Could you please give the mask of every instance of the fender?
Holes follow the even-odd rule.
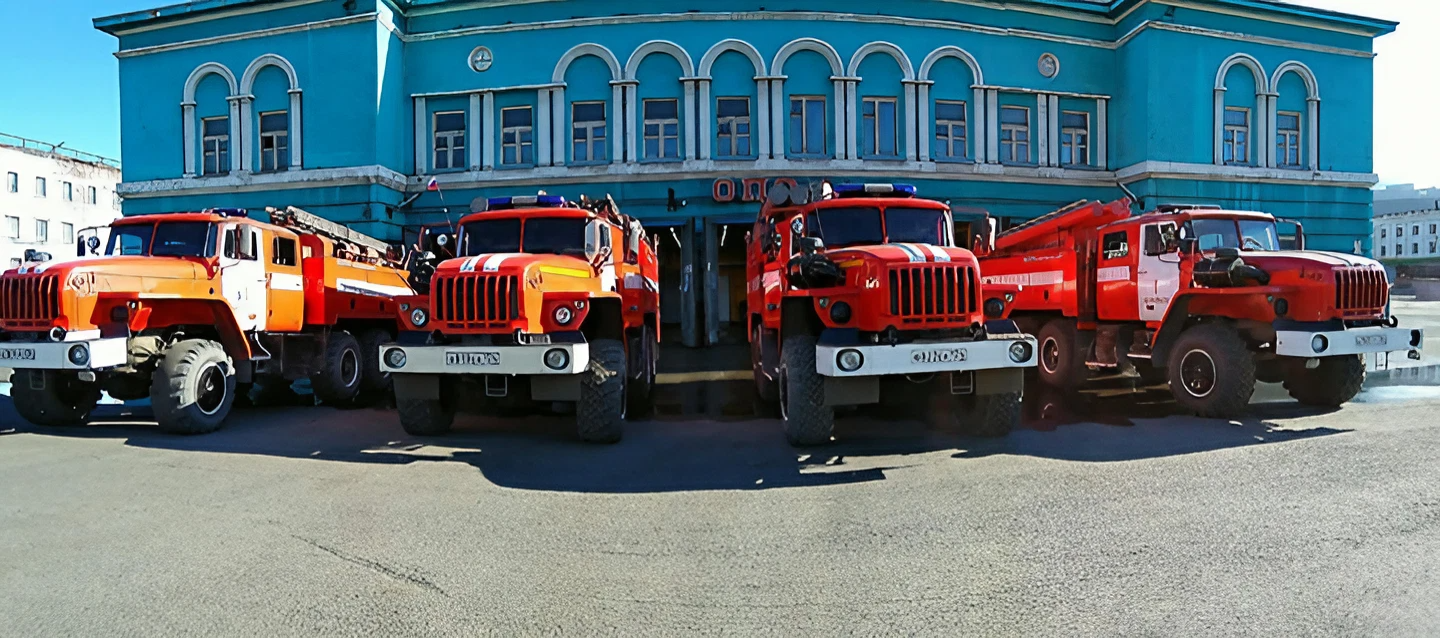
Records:
[[[137,331],[183,326],[205,326],[214,327],[218,337],[228,354],[238,361],[247,361],[253,357],[249,343],[234,316],[232,308],[223,300],[207,299],[147,298],[142,293],[138,298],[141,309],[149,312],[137,312],[132,316],[131,329]]]
[[[1281,289],[1276,286],[1190,289],[1177,294],[1171,301],[1164,318],[1151,343],[1151,361],[1158,366],[1168,358],[1169,349],[1193,317],[1210,316],[1241,320],[1274,321],[1275,315],[1267,297],[1277,294]]]

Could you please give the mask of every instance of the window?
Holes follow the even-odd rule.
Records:
[[[1064,111],[1061,118],[1061,145],[1060,150],[1062,166],[1083,165],[1090,165],[1090,114],[1085,112]]]
[[[285,110],[276,112],[264,113],[260,114],[260,150],[261,172],[270,172],[288,169],[288,114]]]
[[[1276,161],[1281,167],[1296,168],[1301,167],[1300,156],[1300,125],[1301,117],[1299,113],[1289,112],[1278,112],[1276,123]]]
[[[739,98],[719,98],[717,102],[717,128],[719,143],[717,155],[721,157],[747,157],[751,155],[750,101],[748,97]]]
[[[602,102],[577,102],[572,105],[572,121],[573,135],[572,162],[578,163],[603,162],[607,159],[606,144],[607,137],[606,124],[606,104]]]
[[[1404,225],[1396,225],[1396,234],[1397,238],[1404,236]]]
[[[289,238],[276,236],[274,240],[272,248],[272,260],[274,264],[285,266],[297,266],[296,240]]]
[[[97,187],[91,186],[86,189],[86,201],[85,203],[93,205],[98,202],[97,193]]]
[[[1419,244],[1417,243],[1412,243],[1411,254],[1418,254],[1420,253],[1419,248]]]
[[[65,244],[75,244],[75,233],[74,224],[62,222],[62,237]]]
[[[1386,246],[1381,245],[1380,250],[1380,256],[1386,256]]]
[[[7,192],[12,193],[18,193],[18,174],[10,171],[7,175]]]
[[[1030,163],[1029,129],[1029,109],[1024,107],[1005,106],[1001,109],[1000,120],[1001,125],[1000,142],[1000,158],[1002,162]]]
[[[1433,223],[1429,224],[1429,233],[1434,235],[1437,231],[1437,225]]]
[[[230,129],[228,117],[202,119],[203,136],[202,143],[202,175],[216,175],[228,172],[230,163],[229,152]]]
[[[1379,237],[1383,239],[1387,237],[1387,229],[1385,228],[1381,228],[1380,231]]]
[[[791,98],[790,123],[790,153],[796,155],[804,155],[821,156],[826,154],[826,131],[825,116],[826,104],[824,96],[795,96]]]
[[[1403,255],[1403,244],[1397,244],[1395,250],[1396,257]]]
[[[48,220],[41,220],[37,219],[35,226],[35,242],[41,244],[48,243]]]
[[[38,197],[47,197],[47,185],[46,178],[37,176],[35,184],[35,195]]]
[[[1411,235],[1416,236],[1420,234],[1420,226],[1421,225],[1417,224],[1412,225]]]
[[[885,157],[894,157],[898,156],[896,134],[896,102],[895,98],[873,97],[863,98],[861,131],[862,155]]]
[[[677,159],[679,155],[678,150],[678,101],[673,99],[657,99],[643,101],[643,117],[644,157],[648,159]]]
[[[965,160],[968,156],[967,104],[962,101],[935,101],[935,146],[933,155],[938,159],[947,160]]]
[[[502,165],[524,165],[533,164],[533,116],[531,106],[503,108],[501,113],[502,125]]]
[[[69,201],[73,202],[74,200],[73,183],[66,181],[68,182],[62,182],[62,197],[64,201]]]
[[[1250,126],[1250,109],[1240,107],[1227,107],[1224,112],[1223,157],[1225,164],[1248,164],[1250,160],[1249,144]]]
[[[434,155],[432,168],[439,170],[456,169],[464,168],[466,160],[465,155],[466,142],[465,137],[465,113],[460,111],[438,112],[433,114],[433,149]]]
[[[5,237],[9,239],[19,239],[20,235],[20,231],[19,218],[15,216],[5,216]]]
[[[1127,238],[1127,231],[1121,230],[1104,235],[1102,244],[1103,246],[1103,251],[1102,255],[1104,259],[1109,260],[1127,257],[1129,253],[1129,248]]]
[[[16,268],[22,265],[22,261],[21,258],[11,258],[9,261],[9,268]]]

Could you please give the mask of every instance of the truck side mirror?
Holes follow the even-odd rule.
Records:
[[[805,255],[812,255],[824,249],[823,240],[818,237],[806,236],[798,238],[798,244],[800,252]]]
[[[45,262],[50,261],[53,257],[50,253],[38,251],[32,248],[33,249],[26,249],[23,254],[23,258],[24,262]]]
[[[247,225],[237,225],[238,236],[237,249],[241,259],[252,260],[258,259],[258,235],[257,231],[254,227]]]
[[[597,268],[610,256],[612,248],[608,226],[596,218],[587,224],[585,234],[585,255],[587,260],[593,267]]]

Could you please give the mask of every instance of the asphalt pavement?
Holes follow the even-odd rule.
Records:
[[[1032,392],[1024,428],[1001,440],[982,440],[862,414],[840,420],[836,445],[811,451],[788,447],[775,420],[668,420],[631,424],[621,445],[591,446],[573,442],[566,419],[554,417],[494,421],[467,416],[453,435],[423,440],[403,435],[391,411],[286,408],[240,411],[222,432],[193,438],[164,435],[122,406],[107,406],[98,425],[42,429],[19,422],[6,395],[0,405],[0,635],[660,635],[1437,635],[1440,631],[1440,395],[1431,373],[1375,381],[1357,402],[1332,412],[1303,409],[1269,386],[1257,396],[1254,417],[1235,423],[1178,416],[1157,393],[1129,394],[1082,402]]]

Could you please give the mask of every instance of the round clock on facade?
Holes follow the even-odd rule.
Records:
[[[491,50],[484,46],[478,46],[469,54],[469,65],[475,72],[482,72],[487,70],[493,64],[493,54]]]
[[[1054,55],[1050,53],[1045,53],[1040,56],[1038,63],[1038,70],[1045,78],[1053,78],[1057,76],[1060,69],[1060,64],[1058,58]]]

